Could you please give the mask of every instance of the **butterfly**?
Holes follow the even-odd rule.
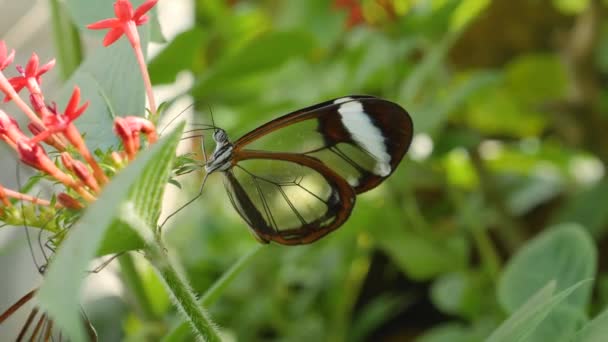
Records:
[[[409,148],[413,134],[413,124],[409,113],[396,103],[372,96],[354,95],[331,100],[287,114],[258,127],[232,143],[223,129],[212,126],[215,149],[204,165],[206,173],[202,183],[204,185],[208,175],[218,172],[222,173],[226,190],[231,203],[259,241],[265,243],[272,241],[284,245],[295,245],[312,243],[343,225],[349,217],[354,207],[357,195],[375,188],[392,174]]]

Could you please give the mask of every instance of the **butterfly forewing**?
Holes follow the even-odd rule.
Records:
[[[262,242],[273,241],[284,244],[299,244],[313,242],[341,225],[349,216],[355,201],[355,193],[346,181],[325,165],[313,158],[298,154],[244,151],[238,164],[230,170],[224,173],[226,187],[232,204]]]
[[[272,121],[251,132],[235,142],[234,162],[238,163],[242,151],[255,150],[296,153],[313,157],[321,161],[349,183],[356,193],[368,191],[378,185],[394,171],[411,143],[413,129],[411,120],[407,112],[395,103],[369,96],[350,96],[329,101],[288,114]]]

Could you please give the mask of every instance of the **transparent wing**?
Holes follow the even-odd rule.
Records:
[[[355,202],[355,192],[340,176],[316,159],[302,155],[260,152],[251,152],[244,155],[242,160],[230,170],[224,173],[225,185],[231,201],[236,210],[262,242],[274,241],[278,243],[290,245],[311,243],[339,227],[346,221]]]
[[[369,96],[351,96],[325,102],[278,118],[262,126],[239,139],[235,143],[235,161],[239,162],[240,150],[248,151],[255,150],[296,153],[308,155],[319,160],[344,178],[357,193],[368,191],[378,185],[394,171],[408,149],[412,139],[413,127],[408,113],[400,106],[392,102]]]

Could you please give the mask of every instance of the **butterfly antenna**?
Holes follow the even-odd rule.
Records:
[[[210,115],[212,123],[212,127],[215,129],[217,129],[217,126],[215,125],[212,109],[210,104],[207,105],[210,112]]]
[[[192,103],[185,108],[174,117],[160,130],[159,135],[162,135],[167,128],[176,120],[188,110],[194,106],[194,103]]]
[[[196,101],[189,105],[180,112],[175,116],[159,131],[159,135],[162,135],[166,129],[182,115],[187,111],[195,106],[197,102]],[[209,129],[215,129],[215,127],[207,124],[195,124],[191,123],[188,125],[197,126],[206,126],[208,130]]]
[[[170,219],[183,209],[196,200],[200,197],[202,196],[203,190],[207,179],[209,174],[207,172],[204,177],[198,193],[195,197],[191,199],[181,206],[176,210],[165,218],[159,227],[159,233],[161,232],[160,231],[168,221]]]

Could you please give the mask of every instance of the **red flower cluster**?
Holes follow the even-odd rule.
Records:
[[[346,23],[346,28],[351,28],[365,22],[363,15],[362,5],[361,7],[360,1],[356,0],[334,0],[334,6],[338,9],[345,9],[348,13],[348,17]]]
[[[38,57],[34,52],[25,67],[16,66],[18,76],[7,78],[2,72],[13,63],[15,52],[8,50],[4,41],[0,41],[0,90],[5,95],[4,102],[13,101],[28,116],[30,123],[26,126],[33,135],[32,138],[22,131],[15,118],[0,109],[0,141],[4,141],[16,151],[21,161],[62,183],[67,188],[66,192],[58,195],[59,205],[71,208],[83,208],[82,200],[89,202],[94,201],[101,188],[108,182],[108,177],[88,148],[81,134],[74,123],[87,109],[89,102],[81,103],[81,91],[76,86],[68,103],[62,112],[55,103],[47,104],[41,87],[43,75],[52,69],[56,60],[52,60],[41,66]],[[103,20],[88,26],[93,29],[110,28],[104,40],[104,45],[109,45],[125,34],[134,46],[139,48],[139,38],[135,26],[143,24],[148,20],[145,14],[156,4],[157,0],[148,0],[134,11],[128,0],[118,0],[114,5],[116,18]],[[120,165],[124,165],[125,160],[133,160],[141,147],[140,137],[142,133],[150,145],[158,139],[154,124],[148,120],[140,117],[120,117],[115,120],[114,129],[123,142],[124,151],[111,154],[111,160]],[[49,203],[0,187],[0,199],[5,206],[10,204],[8,197],[40,203]],[[50,158],[43,144],[53,148],[62,155],[58,164]],[[29,106],[18,94],[24,90],[29,93]],[[77,152],[77,156],[72,155],[73,151]]]
[[[55,59],[41,65],[38,57],[34,52],[24,67],[16,65],[17,76],[8,78],[3,72],[14,62],[15,51],[7,49],[5,42],[0,39],[0,91],[4,96],[4,102],[12,101],[29,119],[27,126],[30,133],[25,133],[12,115],[0,109],[0,140],[15,150],[21,162],[37,170],[44,176],[62,184],[65,188],[50,200],[46,200],[0,186],[0,221],[7,224],[32,226],[49,231],[54,235],[49,241],[55,247],[60,244],[77,213],[73,211],[85,208],[88,202],[95,201],[104,185],[109,182],[109,176],[135,158],[142,145],[141,134],[145,137],[147,144],[153,144],[158,138],[154,123],[144,118],[127,116],[116,118],[113,128],[122,141],[124,149],[95,157],[88,148],[82,135],[74,123],[88,109],[89,101],[81,102],[81,91],[76,86],[64,110],[60,110],[55,103],[46,101],[41,87],[43,76],[55,66]],[[108,46],[124,35],[129,39],[140,67],[150,103],[149,111],[155,115],[156,111],[151,85],[136,26],[147,22],[146,14],[159,0],[148,0],[134,11],[128,0],[117,0],[114,5],[116,18],[108,19],[89,25],[93,29],[110,28],[102,44]],[[34,340],[45,336],[45,341],[52,337],[53,324],[46,314],[41,314],[29,339]],[[0,324],[34,296],[34,290],[28,293],[7,310],[0,314]],[[23,338],[39,309],[34,308],[22,329],[18,339]],[[92,340],[96,340],[95,330],[89,325],[88,333]],[[27,207],[14,205],[14,200],[32,203]],[[23,100],[18,93],[27,92],[29,103]],[[59,157],[51,158],[47,152],[53,150]],[[57,210],[65,207],[73,210]]]

